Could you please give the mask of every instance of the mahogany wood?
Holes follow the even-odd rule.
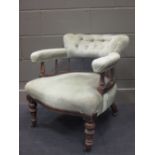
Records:
[[[31,114],[31,119],[32,125],[30,126],[34,127],[36,126],[37,118],[36,119],[37,113],[37,108],[36,110],[37,104],[38,103],[39,103],[46,107],[47,108],[52,111],[58,112],[69,115],[82,117],[84,119],[85,123],[85,127],[84,131],[85,135],[84,143],[85,145],[84,150],[86,151],[90,151],[92,147],[93,143],[93,139],[95,132],[95,120],[97,116],[97,114],[94,114],[90,116],[85,114],[72,111],[61,110],[59,109],[53,108],[46,106],[41,102],[32,98],[31,96],[27,95],[27,99],[29,102],[29,110]]]
[[[85,135],[84,146],[85,151],[90,151],[92,147],[94,140],[95,130],[96,124],[95,123],[95,119],[91,118],[90,119],[85,121],[84,125],[85,127],[84,131]]]
[[[99,82],[98,90],[101,94],[102,96],[104,93],[104,87],[105,89],[104,81],[105,73],[101,73],[100,76],[100,84]]]
[[[118,109],[116,104],[114,102],[111,106],[111,108],[113,116],[116,116],[118,112]]]
[[[58,74],[58,59],[55,59],[55,74]]]
[[[31,98],[31,97],[27,95],[27,99],[29,102],[28,101],[29,105],[29,111],[31,115],[31,127],[35,127],[37,122],[37,102]]]
[[[41,62],[40,67],[40,75],[41,77],[45,76],[45,66],[44,62]]]

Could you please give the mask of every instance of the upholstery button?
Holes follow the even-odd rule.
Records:
[[[95,41],[93,40],[95,39],[90,39],[91,42]]]

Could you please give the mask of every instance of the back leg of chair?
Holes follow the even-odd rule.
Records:
[[[35,100],[33,99],[28,95],[27,94],[27,98],[29,105],[29,109],[31,116],[31,127],[36,127],[37,121],[37,104]]]
[[[95,123],[95,119],[91,118],[92,119],[85,120],[84,127],[85,127],[84,131],[85,135],[84,146],[85,151],[90,151],[92,147],[94,140],[95,128],[96,124]]]
[[[118,109],[116,104],[114,102],[111,106],[112,114],[114,116],[116,116],[118,112]]]

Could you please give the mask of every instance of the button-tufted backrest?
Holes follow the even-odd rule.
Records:
[[[63,40],[64,38],[64,46],[67,50],[68,57],[100,57],[105,56],[112,52],[117,52],[119,53],[128,45],[129,41],[129,37],[126,35],[106,35],[88,34],[73,34],[69,33],[71,34],[65,34]]]

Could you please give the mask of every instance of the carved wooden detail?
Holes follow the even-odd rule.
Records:
[[[116,116],[118,112],[118,109],[116,104],[114,102],[111,106],[111,108],[113,116]]]
[[[98,90],[101,94],[102,95],[112,88],[114,86],[115,82],[113,75],[114,77],[114,69],[113,68],[111,69],[106,72],[100,74],[100,83],[98,89]],[[105,81],[104,81],[106,76],[107,77],[111,80],[105,85]]]
[[[58,74],[58,59],[55,59],[55,74]]]
[[[41,77],[45,76],[45,63],[43,62],[41,62],[40,67],[40,75]]]
[[[34,127],[36,126],[37,120],[37,105],[36,101],[29,96],[27,94],[27,98],[29,105],[29,111],[31,115],[31,126]]]
[[[90,151],[92,147],[94,141],[95,127],[96,126],[95,121],[96,120],[92,119],[88,121],[85,121],[85,125],[84,123],[85,129],[84,128],[85,138],[84,143],[85,149],[85,151]]]
[[[106,74],[102,73],[100,75],[100,81],[99,85],[98,90],[103,96],[104,93],[104,86],[105,88],[104,83],[104,79],[105,75]]]

